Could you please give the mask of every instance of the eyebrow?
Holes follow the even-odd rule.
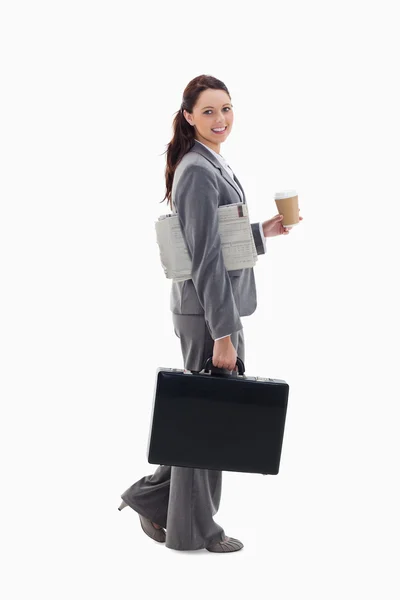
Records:
[[[200,110],[204,110],[206,108],[215,108],[212,106],[207,106],[205,107],[204,107]],[[232,106],[232,104],[230,103],[225,103],[223,106],[229,105]]]

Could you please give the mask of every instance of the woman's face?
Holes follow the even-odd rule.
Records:
[[[195,139],[211,147],[218,152],[220,143],[226,140],[232,127],[234,118],[232,106],[229,96],[224,90],[207,89],[201,92],[191,114],[184,109],[184,115],[187,120],[195,129]],[[223,133],[214,132],[213,129],[225,127],[225,129]]]

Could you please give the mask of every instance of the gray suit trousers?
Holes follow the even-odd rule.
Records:
[[[213,517],[218,511],[221,495],[222,471],[160,465],[152,475],[148,475],[140,479],[124,492],[121,497],[132,509],[166,529],[166,547],[177,550],[195,550],[204,548],[216,541],[221,541],[226,537],[223,528],[214,521]],[[212,356],[214,342],[210,335],[203,315],[184,315],[172,314],[175,333],[180,340],[184,363],[184,368],[193,371],[201,371],[206,358]],[[231,339],[239,357],[245,361],[243,329],[232,334]]]

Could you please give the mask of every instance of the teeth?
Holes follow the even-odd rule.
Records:
[[[226,128],[224,127],[220,128],[216,128],[212,130],[214,131],[222,131]]]

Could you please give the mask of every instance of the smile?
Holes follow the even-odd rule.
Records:
[[[225,128],[218,128],[212,129],[213,132],[217,134],[221,134],[224,133],[227,128],[227,126],[223,127]]]

